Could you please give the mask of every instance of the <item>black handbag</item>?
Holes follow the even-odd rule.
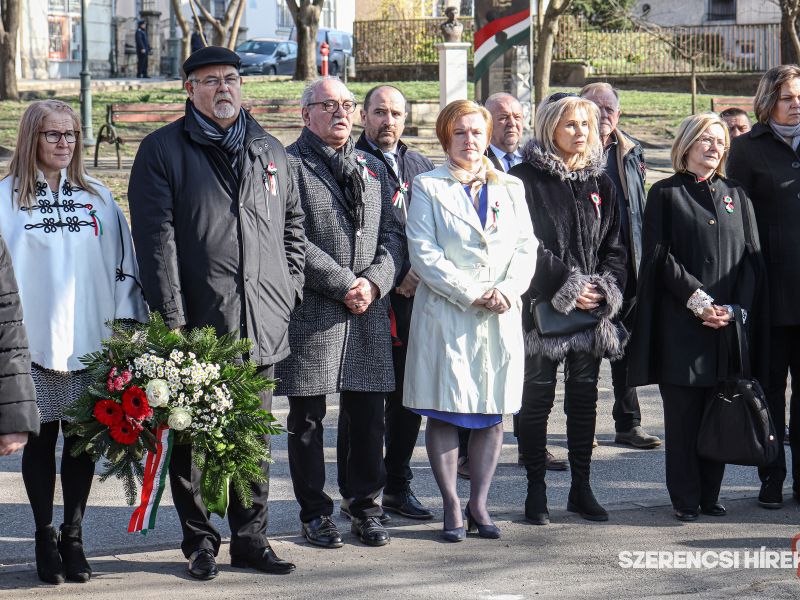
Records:
[[[734,344],[738,360],[737,369],[734,375],[718,382],[711,397],[707,403],[698,435],[697,452],[701,458],[723,463],[751,466],[766,466],[778,456],[780,450],[774,425],[762,387],[757,380],[751,377],[748,345],[740,306],[734,306],[735,329],[733,333],[738,343]],[[723,342],[720,351],[720,364],[727,366],[729,353],[728,344]]]
[[[566,314],[559,312],[554,308],[549,300],[537,299],[532,302],[532,312],[536,328],[541,336],[549,337],[566,336],[596,327],[599,321],[598,317],[588,311],[577,309],[577,308]]]

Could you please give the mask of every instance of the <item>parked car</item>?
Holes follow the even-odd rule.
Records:
[[[294,75],[297,57],[297,42],[270,38],[255,38],[244,42],[235,49],[241,60],[241,66],[240,71],[242,75]]]
[[[339,76],[347,66],[347,61],[349,57],[354,56],[354,42],[353,35],[345,31],[319,27],[317,35],[317,55],[316,59],[318,72],[321,73],[321,67],[322,61],[320,53],[320,46],[323,41],[328,43],[330,52],[329,57],[329,75]],[[291,40],[296,41],[296,28],[292,28],[290,35]]]

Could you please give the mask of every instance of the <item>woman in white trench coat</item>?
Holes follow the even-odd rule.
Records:
[[[443,498],[444,514],[443,538],[449,541],[463,541],[465,532],[456,485],[458,449],[457,426],[472,428],[470,441],[471,489],[466,511],[469,531],[476,528],[482,537],[500,538],[500,530],[492,524],[486,505],[490,483],[502,448],[502,415],[519,411],[524,373],[524,353],[520,310],[522,293],[528,289],[535,267],[537,248],[521,181],[493,168],[484,153],[492,132],[489,111],[466,99],[446,105],[436,121],[437,136],[449,159],[445,165],[415,178],[406,229],[412,268],[420,277],[411,324],[403,405],[427,417],[426,443],[429,459]]]

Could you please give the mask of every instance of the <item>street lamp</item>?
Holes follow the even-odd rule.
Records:
[[[81,115],[84,146],[91,146],[95,145],[92,123],[92,110],[91,77],[88,66],[88,0],[81,0],[81,52],[80,93]]]

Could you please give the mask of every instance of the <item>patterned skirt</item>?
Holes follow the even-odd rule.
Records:
[[[31,372],[36,392],[36,402],[39,410],[41,423],[45,423],[64,419],[64,411],[81,396],[85,390],[93,381],[89,371],[85,370],[68,372],[63,372],[46,369],[36,364],[32,364]]]

